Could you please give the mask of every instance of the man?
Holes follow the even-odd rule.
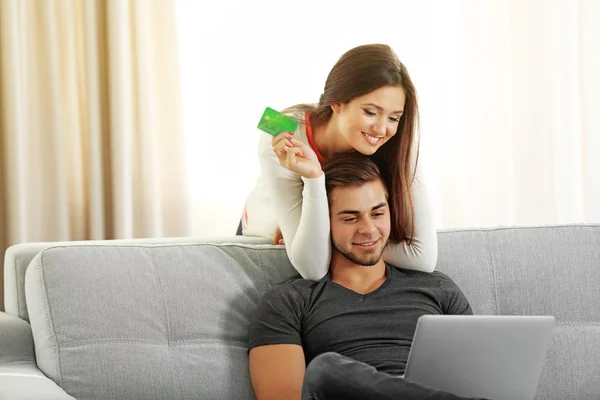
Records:
[[[459,399],[454,395],[437,391],[402,379],[418,318],[427,314],[473,314],[468,301],[454,282],[441,272],[427,273],[396,268],[385,263],[382,257],[390,232],[390,211],[387,199],[388,193],[376,165],[367,157],[358,153],[334,156],[323,165],[330,207],[331,235],[333,251],[328,275],[318,282],[301,279],[292,280],[267,292],[258,305],[249,330],[249,363],[251,380],[258,400],[285,399]]]

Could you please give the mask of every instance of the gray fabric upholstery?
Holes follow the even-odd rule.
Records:
[[[297,274],[290,264],[282,247],[246,244],[90,244],[51,246],[35,256],[26,273],[25,289],[38,367],[76,399],[254,399],[248,375],[246,344],[248,321],[258,300],[267,289]],[[557,322],[552,343],[540,380],[536,400],[599,399],[600,395],[600,312],[600,226],[596,225],[440,231],[438,269],[452,277],[463,290],[477,314],[555,315]]]
[[[42,247],[31,244],[20,244],[8,248],[5,254],[4,261],[4,296],[5,312],[28,321],[26,302],[24,290],[25,270],[35,255],[41,251]]]
[[[4,265],[4,286],[5,312],[9,314],[15,315],[26,321],[29,321],[24,288],[25,271],[35,255],[44,249],[51,246],[62,245],[67,245],[71,246],[95,244],[103,245],[114,244],[147,244],[158,243],[162,244],[175,243],[198,243],[232,241],[232,238],[206,238],[200,240],[193,238],[147,238],[143,239],[134,239],[91,241],[53,242],[27,243],[18,244],[8,248],[5,254]],[[233,241],[237,243],[260,244],[270,243],[272,241],[267,238],[251,237],[240,237],[233,238]]]
[[[15,316],[0,312],[0,343],[4,344],[0,348],[0,366],[15,363],[33,363],[35,360],[33,350],[33,341],[30,327],[28,323],[21,319]]]
[[[41,370],[77,399],[159,399],[166,398],[203,399],[241,399],[253,397],[247,367],[247,331],[250,317],[263,292],[277,283],[298,275],[287,259],[284,247],[232,244],[190,244],[186,245],[140,246],[131,245],[60,247],[48,248],[36,256],[27,270],[26,291],[38,365]]]
[[[41,400],[39,399],[65,400],[74,399],[69,396],[54,382],[46,377],[35,365],[32,334],[29,324],[25,321],[15,316],[0,312],[0,399]]]

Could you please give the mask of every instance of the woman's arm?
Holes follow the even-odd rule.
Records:
[[[437,261],[437,233],[436,229],[429,197],[422,178],[422,168],[417,167],[412,189],[415,218],[414,233],[412,244],[408,245],[406,242],[402,242],[388,245],[384,253],[384,260],[397,267],[428,272],[434,272]]]
[[[274,212],[285,242],[286,250],[291,263],[303,278],[316,281],[325,276],[328,270],[331,255],[329,211],[325,186],[325,178],[323,174],[316,178],[305,178],[281,165],[272,148],[271,139],[268,135],[262,134],[259,145],[259,156],[261,168],[261,175],[269,194],[272,203],[264,205]]]

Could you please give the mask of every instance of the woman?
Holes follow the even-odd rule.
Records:
[[[284,132],[273,138],[263,132],[259,145],[261,176],[246,203],[242,220],[243,234],[247,236],[273,236],[275,244],[284,242],[291,263],[305,279],[318,280],[327,274],[331,255],[329,212],[324,177],[319,164],[335,153],[357,151],[372,157],[379,167],[390,192],[389,203],[392,229],[388,246],[384,254],[384,260],[397,267],[433,272],[437,259],[437,238],[428,198],[419,179],[417,130],[418,122],[418,108],[415,88],[406,69],[388,45],[375,44],[360,46],[350,50],[339,59],[328,76],[323,93],[317,105],[298,105],[283,111],[301,121],[295,133]],[[279,231],[284,238],[280,242]]]

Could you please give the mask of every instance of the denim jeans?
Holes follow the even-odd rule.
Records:
[[[331,399],[348,400],[457,400],[464,398],[448,393],[439,391],[378,371],[372,366],[335,353],[330,352],[319,355],[308,366],[305,374],[302,392],[302,400],[327,400]]]

